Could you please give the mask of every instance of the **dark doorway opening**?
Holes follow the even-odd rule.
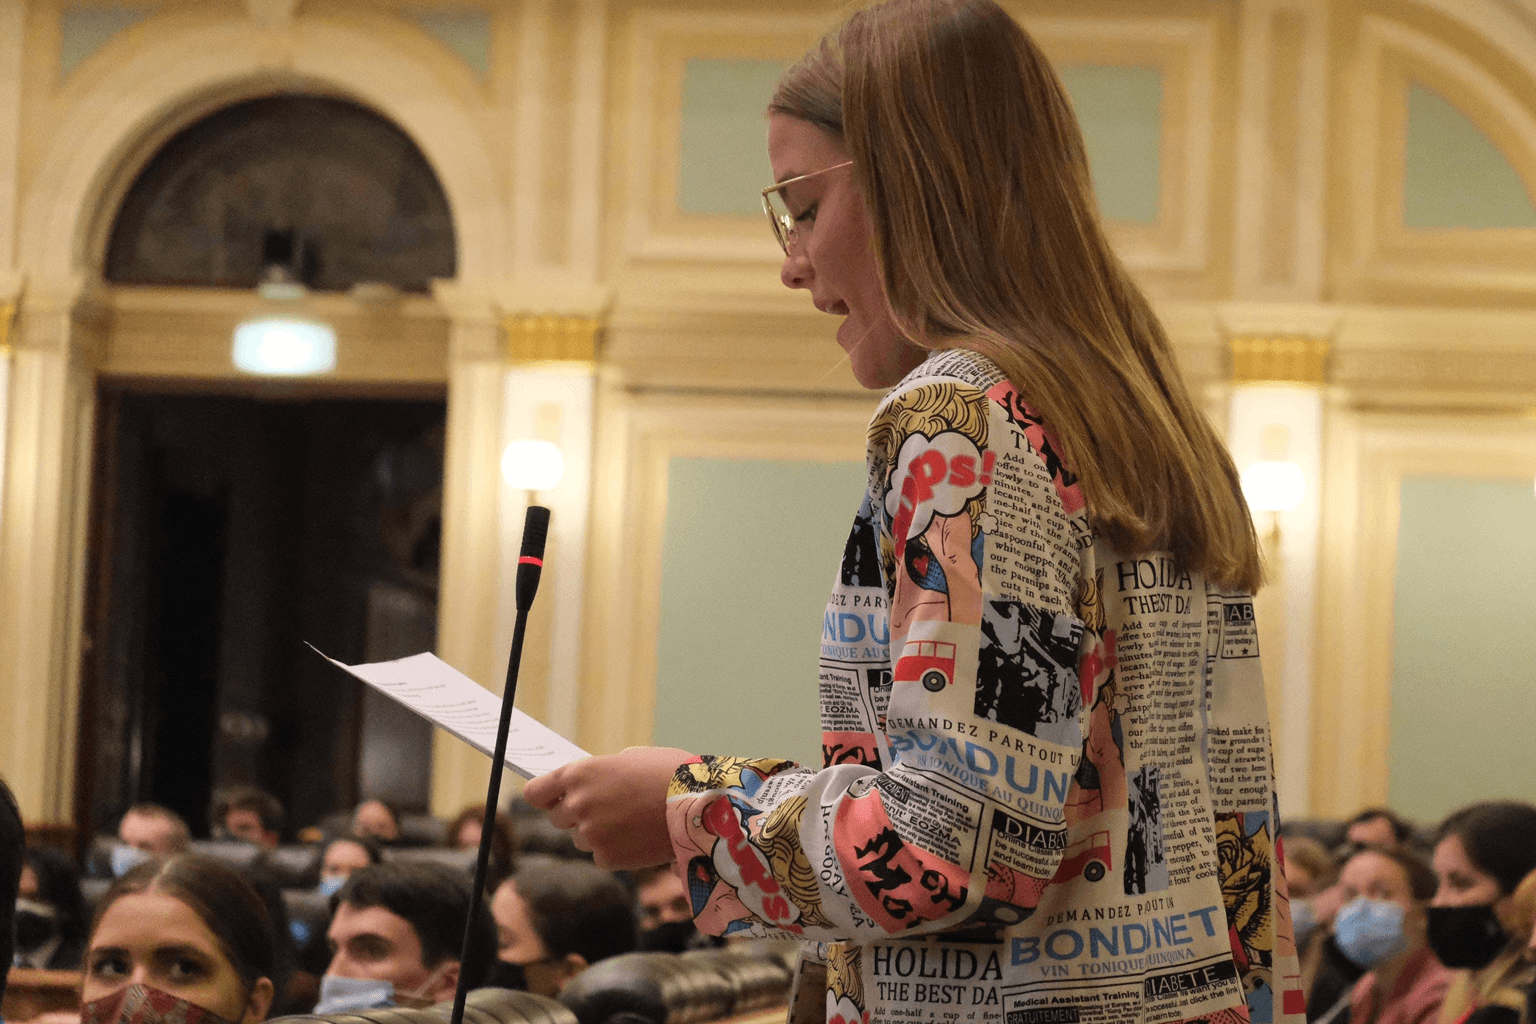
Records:
[[[137,802],[161,803],[184,815],[196,835],[208,835],[210,796],[221,787],[253,783],[275,794],[287,808],[286,835],[373,795],[393,799],[409,812],[427,809],[431,728],[327,665],[304,642],[348,663],[397,657],[434,646],[445,410],[442,398],[273,400],[223,395],[150,394],[108,382],[101,386],[76,802],[83,832],[112,832],[125,808]]]

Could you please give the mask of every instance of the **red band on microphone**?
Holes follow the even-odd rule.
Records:
[[[524,556],[519,558],[518,564],[529,564],[542,567],[543,563],[542,559],[529,556]]]

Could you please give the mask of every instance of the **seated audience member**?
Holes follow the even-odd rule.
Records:
[[[1440,1024],[1514,1024],[1519,1020],[1535,973],[1523,955],[1528,936],[1521,932],[1514,892],[1536,865],[1536,805],[1510,801],[1478,803],[1454,812],[1440,826],[1432,860],[1439,884],[1428,912],[1428,942],[1441,961],[1456,973],[1439,1015]]]
[[[1329,911],[1337,909],[1337,893],[1322,897],[1336,882],[1337,863],[1326,847],[1315,839],[1302,835],[1284,837],[1284,872],[1290,904],[1296,948],[1305,968],[1309,950],[1313,942],[1320,934],[1319,908]],[[1312,979],[1303,969],[1302,990],[1310,988]]]
[[[469,961],[460,962],[466,920],[469,916],[472,882],[467,876],[432,863],[382,863],[354,871],[334,897],[334,912],[328,935],[334,954],[321,985],[321,997],[315,1013],[334,1013],[396,1005],[423,1006],[452,998],[462,970],[471,989],[483,983],[495,950],[496,928],[483,902],[475,922]]]
[[[1391,810],[1383,807],[1373,807],[1359,811],[1347,824],[1344,837],[1346,846],[1353,848],[1404,848],[1413,840],[1414,826]]]
[[[353,815],[351,831],[353,835],[370,837],[385,845],[398,844],[402,839],[399,813],[389,803],[378,799],[370,799],[359,804]]]
[[[191,839],[190,832],[184,819],[173,811],[160,805],[144,803],[129,808],[120,821],[118,832],[119,844],[113,848],[111,868],[114,876],[121,877],[134,867],[146,860],[173,856],[188,851]]]
[[[515,850],[517,855],[527,854],[549,856],[561,859],[592,861],[592,853],[577,849],[572,832],[554,826],[549,820],[547,812],[533,808],[517,796],[508,803],[508,812],[515,825]]]
[[[679,952],[696,948],[708,948],[724,942],[716,937],[702,935],[695,927],[689,893],[673,864],[637,870],[634,874],[639,926],[637,948],[644,951]]]
[[[1351,857],[1340,872],[1339,885],[1346,901],[1333,920],[1334,941],[1347,958],[1366,971],[1334,1013],[1348,1007],[1347,1024],[1433,1024],[1451,980],[1450,972],[1440,964],[1426,943],[1426,904],[1436,891],[1436,875],[1419,856],[1401,849],[1366,847]]]
[[[324,896],[331,896],[339,890],[353,872],[382,862],[382,852],[377,842],[368,837],[354,836],[343,836],[332,839],[323,846],[320,860],[318,889]]]
[[[103,897],[87,947],[81,1002],[81,1024],[157,1024],[174,1021],[186,1024],[256,1024],[266,1018],[274,997],[276,965],[271,925],[263,901],[236,870],[211,858],[185,854],[140,865],[122,876]]]
[[[62,854],[49,848],[28,848],[25,852],[15,909],[15,966],[61,970],[74,970],[80,967],[88,930],[88,914],[78,875],[69,860]]]
[[[490,904],[496,923],[499,960],[523,969],[528,992],[553,997],[585,967],[606,958],[636,949],[635,901],[628,888],[614,875],[589,863],[531,856],[523,858],[516,872],[497,889]]]
[[[1338,865],[1332,853],[1321,842],[1304,835],[1284,837],[1285,869],[1295,938],[1301,969],[1300,987],[1307,993],[1307,1019],[1315,1021],[1345,998],[1364,972],[1341,952],[1333,938],[1332,927],[1336,914],[1346,901],[1345,891],[1338,881]]]
[[[237,787],[220,793],[216,796],[211,817],[216,833],[223,832],[232,837],[269,851],[279,846],[283,812],[282,804],[272,795],[254,787]]]
[[[515,830],[511,817],[499,811],[493,820],[492,838],[486,880],[487,890],[493,892],[511,872],[514,862]],[[479,849],[485,810],[485,805],[465,807],[450,823],[446,834],[449,847],[455,849]]]
[[[1307,836],[1287,836],[1284,840],[1285,865],[1284,869],[1289,897],[1293,900],[1305,899],[1316,895],[1333,884],[1338,873],[1338,862],[1323,844]]]
[[[0,778],[0,893],[10,892],[18,886],[23,864],[22,854],[25,836],[24,828],[17,803],[7,784]],[[13,925],[14,903],[0,898],[0,1001],[4,996],[13,956]]]

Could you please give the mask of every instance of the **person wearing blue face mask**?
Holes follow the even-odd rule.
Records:
[[[379,844],[370,838],[349,836],[332,839],[324,846],[320,862],[318,890],[322,895],[329,897],[339,891],[353,872],[381,862],[382,854]]]
[[[468,988],[478,988],[486,979],[496,949],[496,927],[484,902],[474,920],[468,958],[461,961],[465,924],[469,916],[471,883],[468,876],[436,864],[407,862],[374,864],[353,872],[332,899],[333,915],[327,936],[334,953],[321,984],[317,1014],[342,1013],[389,1006],[420,1007],[453,998],[461,972],[468,977]]]
[[[154,858],[167,858],[187,851],[190,846],[190,832],[185,821],[173,811],[160,805],[144,803],[131,806],[120,821],[117,842],[111,850],[111,868],[113,877],[122,877],[139,864]]]
[[[1438,961],[1426,941],[1426,904],[1436,890],[1436,877],[1427,864],[1411,853],[1390,849],[1364,849],[1354,854],[1341,869],[1338,886],[1344,903],[1333,920],[1333,940],[1342,953],[1365,972],[1347,996],[1318,1020],[1346,1020],[1351,1024],[1430,1024],[1435,1020],[1452,977]]]

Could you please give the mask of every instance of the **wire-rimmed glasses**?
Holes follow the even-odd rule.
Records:
[[[762,190],[763,208],[768,217],[775,237],[787,257],[793,255],[798,251],[800,235],[796,217],[789,209],[782,191],[788,186],[851,165],[851,160],[816,171],[784,180]]]

